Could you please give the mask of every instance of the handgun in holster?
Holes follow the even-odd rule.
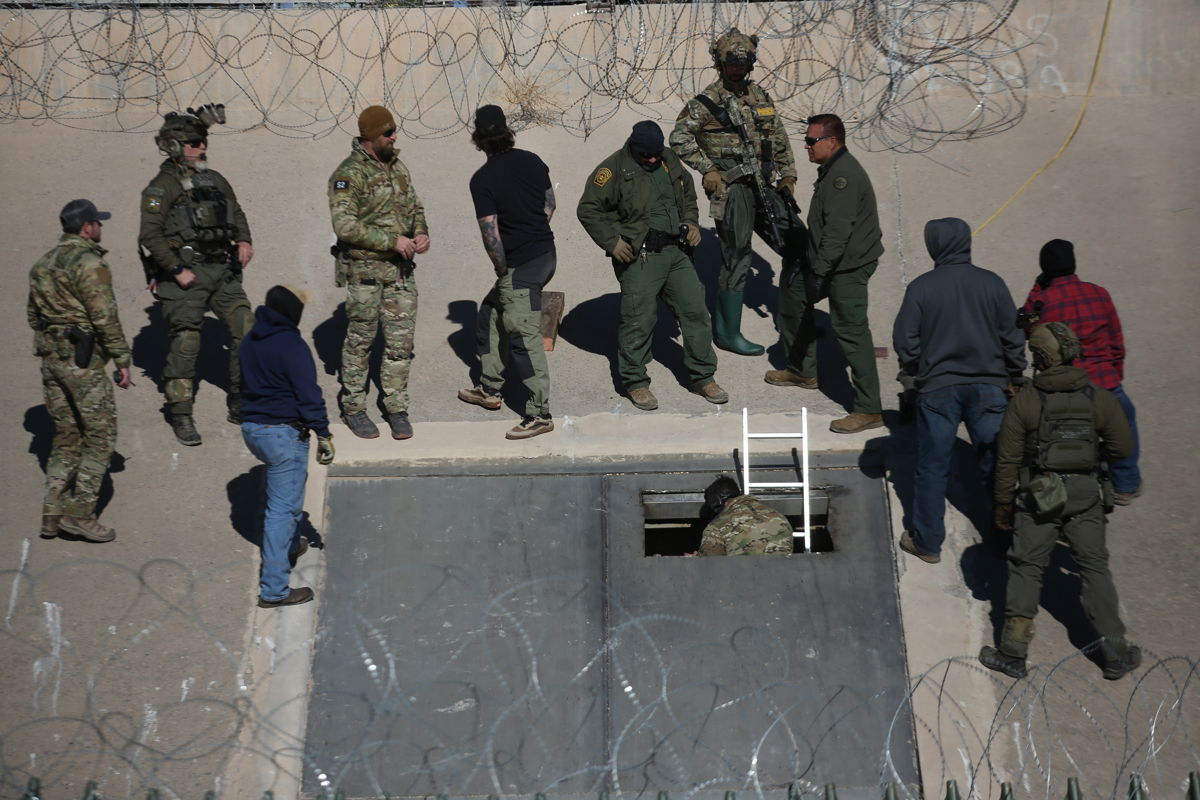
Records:
[[[73,326],[67,330],[68,340],[75,345],[75,352],[74,356],[75,364],[78,368],[87,368],[91,363],[95,342],[95,332],[91,330],[86,330],[78,326]]]

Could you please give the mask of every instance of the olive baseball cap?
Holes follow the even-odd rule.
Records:
[[[60,211],[60,220],[64,228],[72,229],[82,227],[86,222],[109,220],[112,213],[99,211],[93,202],[86,199],[78,199],[70,202]]]

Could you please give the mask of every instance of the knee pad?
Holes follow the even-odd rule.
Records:
[[[193,400],[193,385],[191,379],[172,379],[167,381],[164,388],[165,394],[169,403],[177,403]]]
[[[240,339],[250,332],[256,322],[252,311],[249,305],[238,305],[230,312],[227,324],[232,336],[237,339]]]
[[[201,336],[199,330],[185,330],[180,332],[173,338],[172,345],[172,350],[179,355],[189,358],[195,358],[200,351]]]

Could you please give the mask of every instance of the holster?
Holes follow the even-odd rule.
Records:
[[[95,332],[91,330],[86,330],[78,326],[73,326],[66,331],[69,341],[75,345],[74,361],[76,366],[81,369],[90,366],[93,354],[95,342]]]
[[[659,253],[668,246],[680,246],[680,236],[679,232],[673,233],[651,229],[643,241],[642,249],[652,253]]]

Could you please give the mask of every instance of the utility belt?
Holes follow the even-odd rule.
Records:
[[[362,276],[356,273],[364,270],[362,265],[373,263],[384,263],[394,265],[396,270],[394,282],[398,286],[406,288],[415,268],[415,262],[410,259],[405,259],[398,253],[394,253],[390,256],[373,258],[368,259],[350,258],[347,271],[348,283],[355,285],[374,286],[387,283],[387,279],[382,279],[375,276]]]
[[[284,423],[287,425],[297,430],[300,434],[299,439],[303,441],[307,441],[312,430],[301,421],[297,420]]]
[[[642,244],[642,250],[651,253],[659,253],[667,247],[675,246],[682,248],[686,246],[686,228],[681,225],[679,231],[672,233],[653,229],[649,231]]]
[[[84,327],[74,323],[52,323],[40,318],[36,329],[43,337],[43,346],[51,343],[69,345],[73,350],[73,355],[69,348],[56,348],[54,353],[47,352],[42,355],[53,355],[65,359],[72,357],[77,368],[86,368],[90,366],[95,351],[96,333],[89,327]]]
[[[1072,516],[1081,510],[1076,503],[1072,503],[1066,484],[1067,478],[1082,477],[1092,478],[1101,490],[1105,514],[1112,510],[1112,494],[1111,483],[1106,474],[1097,469],[1089,470],[1056,472],[1052,471],[1038,471],[1026,468],[1021,473],[1021,486],[1028,491],[1031,506],[1029,510],[1044,518],[1060,519]],[[1076,506],[1074,511],[1069,506]]]

